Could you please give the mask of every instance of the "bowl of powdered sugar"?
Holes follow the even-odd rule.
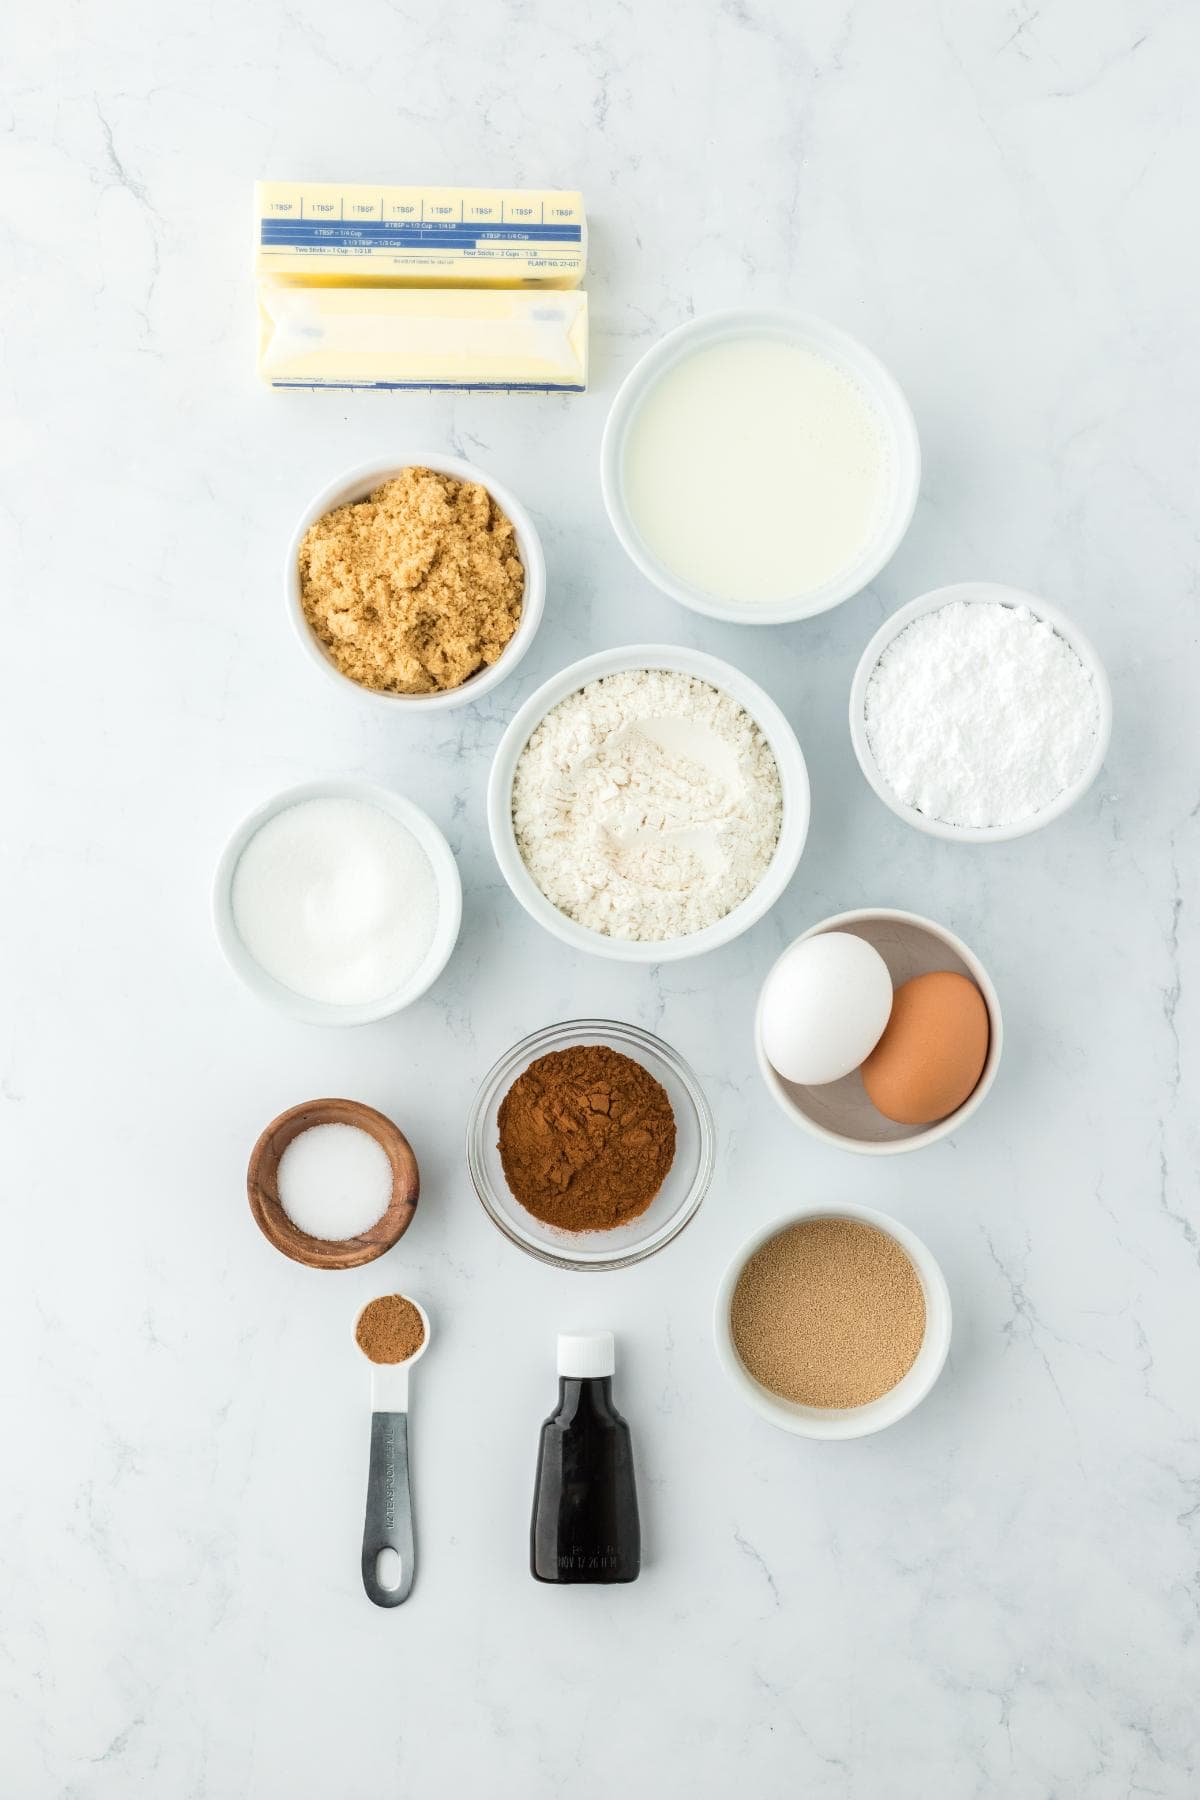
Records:
[[[1019,590],[988,583],[966,583],[937,590],[900,608],[871,639],[856,670],[850,694],[850,727],[855,754],[871,787],[893,812],[922,831],[941,838],[974,842],[1003,841],[1026,835],[1062,816],[1091,786],[1107,753],[1112,721],[1111,693],[1103,665],[1089,641],[1060,609]]]
[[[695,955],[729,942],[761,917],[782,893],[801,855],[809,822],[809,786],[804,758],[790,724],[764,691],[727,663],[682,647],[651,645],[608,651],[573,664],[540,688],[514,718],[498,748],[488,788],[489,828],[500,869],[520,904],[551,933],[578,948],[629,962],[653,963]]]

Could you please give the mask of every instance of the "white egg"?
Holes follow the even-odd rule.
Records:
[[[826,932],[793,945],[774,968],[764,990],[761,1014],[761,1039],[767,1059],[780,1075],[797,1085],[814,1086],[836,1081],[859,1067],[878,1042],[889,1019],[893,1001],[893,984],[884,960],[872,945],[848,932]]]

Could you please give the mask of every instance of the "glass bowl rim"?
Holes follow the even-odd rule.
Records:
[[[566,1019],[541,1028],[523,1037],[494,1062],[480,1082],[467,1119],[466,1154],[470,1178],[485,1212],[502,1235],[528,1255],[551,1266],[577,1272],[617,1270],[641,1262],[673,1241],[694,1217],[709,1188],[715,1165],[715,1128],[711,1108],[696,1075],[684,1058],[661,1038],[643,1028],[618,1020],[591,1017]],[[642,1244],[624,1252],[584,1259],[530,1242],[513,1230],[496,1198],[483,1160],[482,1123],[497,1088],[537,1055],[557,1048],[563,1033],[593,1032],[602,1039],[614,1038],[619,1045],[648,1050],[662,1060],[682,1086],[692,1106],[699,1135],[698,1168],[685,1197],[658,1230]]]

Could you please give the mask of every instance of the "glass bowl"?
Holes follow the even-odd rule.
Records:
[[[714,1163],[714,1127],[708,1103],[691,1069],[665,1042],[639,1028],[616,1021],[583,1019],[548,1026],[521,1040],[498,1061],[484,1078],[469,1115],[466,1147],[469,1172],[484,1209],[500,1231],[526,1253],[552,1266],[574,1270],[613,1270],[627,1267],[654,1254],[678,1235],[695,1214],[710,1184]],[[663,1186],[644,1213],[625,1225],[603,1232],[571,1232],[542,1223],[525,1210],[508,1189],[498,1150],[498,1109],[514,1081],[540,1056],[576,1046],[600,1044],[641,1063],[666,1090],[676,1119],[676,1156]]]

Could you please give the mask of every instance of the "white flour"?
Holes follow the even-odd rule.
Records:
[[[659,941],[695,933],[722,918],[752,891],[771,862],[782,820],[781,784],[773,753],[755,722],[730,696],[691,676],[670,671],[625,671],[590,683],[555,707],[534,731],[517,765],[513,788],[513,822],[521,855],[542,893],[565,914],[590,929],[625,940]]]
[[[900,800],[939,821],[974,827],[1016,825],[1043,809],[1083,775],[1099,728],[1099,700],[1091,675],[1067,642],[1026,607],[979,601],[959,601],[913,620],[883,653],[869,680],[865,708],[867,738],[881,776]]]

